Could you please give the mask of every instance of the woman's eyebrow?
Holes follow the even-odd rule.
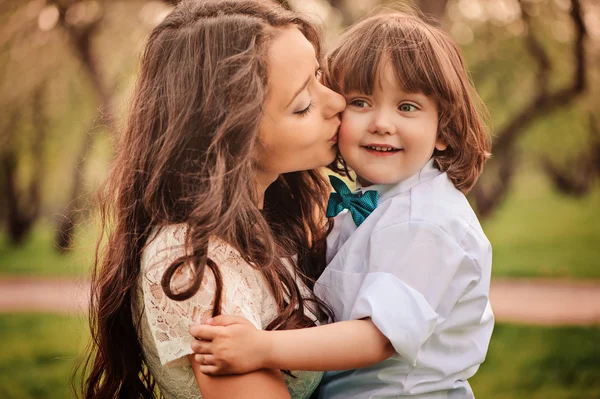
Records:
[[[286,106],[285,108],[288,108],[297,96],[306,88],[312,77],[313,76],[309,76],[302,86],[296,91],[289,102]]]
[[[311,76],[313,75],[309,76],[302,86],[296,91],[289,102],[285,107],[286,108],[288,108],[297,96],[306,88],[313,76]],[[315,69],[315,74],[320,69],[320,65],[317,64],[317,66]]]

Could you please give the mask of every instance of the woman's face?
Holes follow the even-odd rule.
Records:
[[[339,114],[345,108],[345,99],[341,96],[321,84],[319,77],[319,66],[313,46],[295,26],[283,29],[273,41],[268,53],[270,72],[268,79],[268,87],[269,93],[264,105],[264,115],[260,127],[260,144],[257,155],[259,180],[267,185],[283,173],[312,169],[332,163],[336,155],[337,134],[340,123]]]

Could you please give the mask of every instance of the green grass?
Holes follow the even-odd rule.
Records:
[[[39,314],[1,314],[0,319],[0,398],[5,399],[64,399],[73,397],[70,386],[70,379],[77,356],[82,353],[88,336],[86,328],[87,322],[85,318]]]
[[[557,193],[543,176],[532,171],[526,174],[521,174],[516,182],[515,188],[494,215],[482,223],[493,248],[493,276],[566,278],[595,279],[600,278],[600,194],[600,187],[596,187],[588,196],[578,199]]]
[[[585,279],[600,279],[600,187],[596,187],[590,195],[579,199],[566,196],[556,192],[544,176],[532,169],[518,175],[514,188],[499,209],[489,218],[481,222],[494,248],[493,273],[495,277],[537,277]],[[19,248],[10,248],[4,236],[0,235],[0,275],[10,275],[79,276],[87,274],[92,261],[95,240],[94,229],[89,226],[80,228],[77,236],[75,252],[66,256],[58,254],[53,246],[53,231],[49,224],[41,224],[34,230],[26,244]]]
[[[5,235],[0,235],[0,275],[24,275],[47,276],[84,276],[88,274],[92,263],[94,251],[94,238],[90,230],[80,229],[76,237],[75,248],[70,254],[60,254],[54,245],[54,229],[46,223],[40,223],[31,233],[26,242],[20,247],[11,247]]]
[[[470,380],[476,397],[484,399],[568,399],[600,398],[600,327],[566,327],[554,328],[498,324],[495,329],[487,358],[476,375]],[[0,319],[0,399],[63,399],[72,397],[70,389],[70,378],[75,361],[81,354],[88,336],[85,318],[52,315],[30,314],[1,314]]]
[[[486,361],[475,376],[470,381],[476,397],[485,399],[489,398],[498,399],[548,399],[577,399],[600,398],[600,326],[592,327],[568,327],[554,328],[498,324],[495,329]]]

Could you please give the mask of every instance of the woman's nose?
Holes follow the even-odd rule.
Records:
[[[326,102],[326,107],[325,107],[327,114],[327,118],[330,118],[340,113],[345,109],[346,105],[346,101],[344,97],[338,93],[324,86],[325,92],[324,94]]]

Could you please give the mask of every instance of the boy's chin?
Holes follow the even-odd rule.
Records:
[[[371,185],[395,185],[406,179],[402,176],[391,176],[385,174],[370,176],[367,174],[365,174],[365,177],[359,176],[358,181],[362,187],[367,187]]]

